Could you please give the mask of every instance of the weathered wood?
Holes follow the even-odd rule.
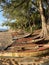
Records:
[[[44,38],[38,38],[40,39],[30,40],[32,41],[27,41],[27,43],[34,43],[39,42],[44,40]]]
[[[29,37],[32,33],[25,33],[24,35],[20,35],[14,36],[13,40],[16,40],[17,39]]]
[[[23,42],[20,43],[33,43],[40,42],[44,40],[44,38],[40,38],[38,39],[34,39],[29,41]]]
[[[49,49],[47,48],[44,50],[38,51],[34,51],[30,50],[32,51],[28,51],[22,52],[24,51],[18,52],[9,52],[11,51],[7,52],[0,52],[0,56],[3,57],[30,57],[39,56],[44,54],[49,53]]]

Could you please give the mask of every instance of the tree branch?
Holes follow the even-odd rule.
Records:
[[[0,10],[1,13],[3,10]]]
[[[4,6],[0,4],[1,7],[5,7]]]
[[[4,6],[0,4],[1,7],[5,7]],[[0,12],[2,11],[4,10],[0,10]]]
[[[24,3],[27,1],[25,0],[23,1],[19,4],[16,6],[14,6],[14,8],[18,8],[19,7]],[[39,12],[39,9],[37,5],[32,1],[32,3],[37,9]]]
[[[19,5],[15,6],[18,7],[24,3],[26,1],[22,1]]]
[[[11,11],[13,12],[13,10],[23,5],[26,1],[27,0],[24,0],[16,6],[13,6],[15,8]],[[10,5],[12,6],[12,4]],[[27,1],[28,3],[28,0]],[[7,6],[8,6],[8,5],[7,4]]]
[[[39,9],[37,5],[32,1],[32,3],[37,9],[39,12]]]

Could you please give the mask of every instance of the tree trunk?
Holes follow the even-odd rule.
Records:
[[[49,22],[49,2],[48,4],[49,0],[47,0],[48,10],[48,24]]]
[[[35,21],[33,21],[33,27],[37,26],[35,25]]]
[[[48,33],[47,28],[46,19],[44,15],[43,4],[42,5],[42,0],[39,0],[39,10],[41,18],[42,24],[42,31],[40,35],[42,37],[46,37]]]

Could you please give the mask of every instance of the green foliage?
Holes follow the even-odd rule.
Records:
[[[1,24],[3,25],[1,26],[8,26],[12,29],[16,30],[17,29],[17,25],[16,22],[5,22]]]
[[[32,0],[34,1],[30,0],[8,0],[10,1],[4,0],[0,0],[0,3],[4,3],[4,5],[2,7],[4,11],[4,15],[3,13],[4,17],[5,17],[12,20],[15,19],[17,20],[13,23],[9,22],[4,23],[4,25],[9,26],[11,27],[9,28],[15,29],[20,28],[25,30],[29,30],[31,26],[32,28],[33,27],[33,28],[34,29],[41,27],[41,23],[37,22],[40,21],[40,17],[39,8],[39,0]],[[33,9],[31,9],[32,6],[35,7],[36,11],[34,10],[33,12]],[[33,23],[37,26],[34,27],[33,26]],[[46,0],[45,1],[43,0],[44,4]],[[44,11],[47,12],[47,10]],[[37,25],[40,24],[40,26]],[[46,15],[47,15],[47,14],[46,13]]]

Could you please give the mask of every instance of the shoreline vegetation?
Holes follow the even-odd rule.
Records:
[[[1,26],[5,26],[9,29],[8,30],[2,29],[0,31],[0,65],[49,65],[49,0],[0,0],[0,11],[2,15],[1,16],[3,15],[6,20],[5,19]],[[14,59],[8,59],[5,57],[10,57],[17,58],[16,60]],[[2,17],[1,18],[2,20]],[[3,58],[4,57],[6,58]]]

